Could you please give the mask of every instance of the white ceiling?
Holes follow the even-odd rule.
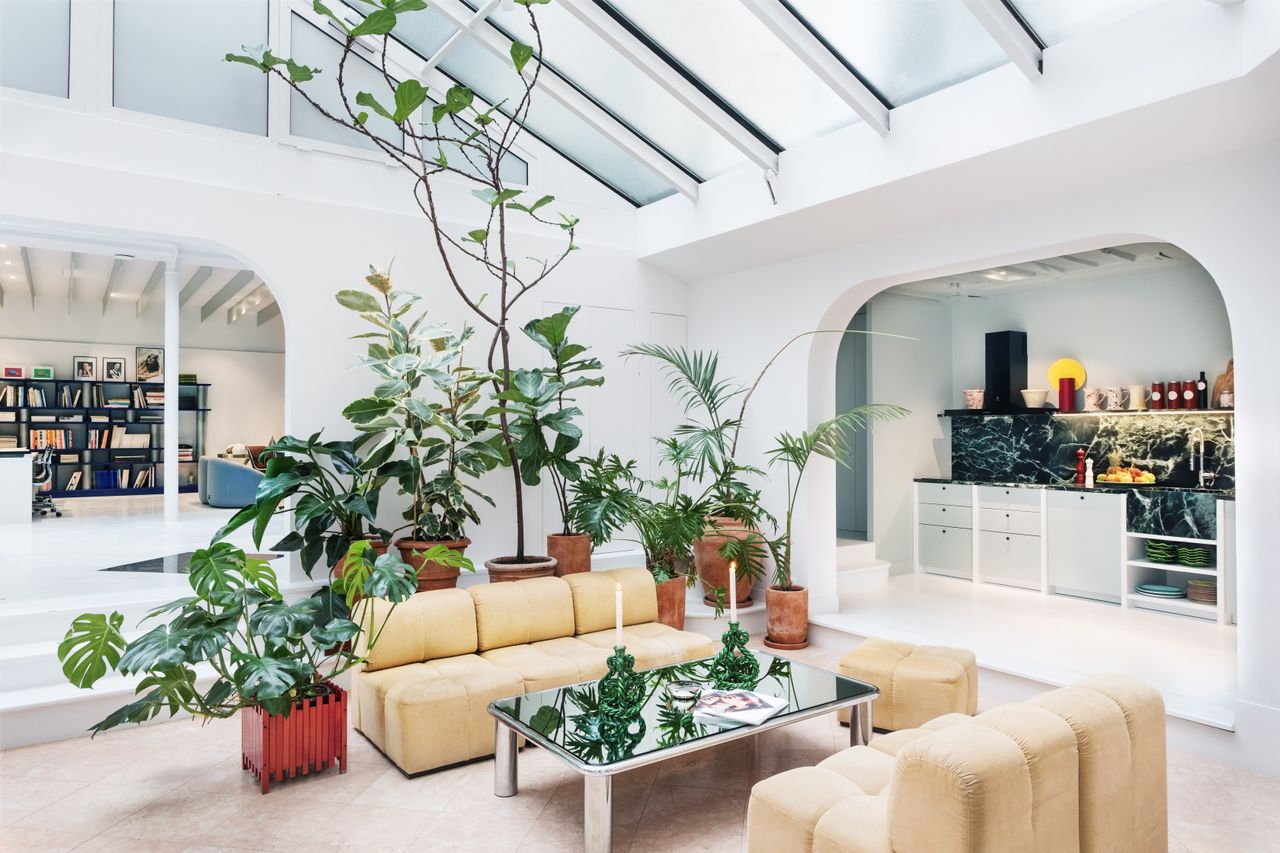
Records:
[[[1131,274],[1137,270],[1168,269],[1196,264],[1193,258],[1172,244],[1152,242],[1126,245],[1064,255],[904,284],[890,289],[896,293],[934,299],[981,298],[1036,288],[1056,282],[1099,278],[1120,274]]]

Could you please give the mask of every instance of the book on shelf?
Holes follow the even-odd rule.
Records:
[[[57,419],[55,415],[47,414],[41,414],[39,415],[30,415],[29,422],[38,423],[43,423],[56,422]]]
[[[178,462],[194,462],[194,450],[192,446],[188,444],[179,444],[178,451]]]
[[[722,726],[731,725],[758,725],[787,707],[787,700],[743,689],[733,690],[706,690],[701,693],[697,702],[692,709],[692,716],[696,722]]]
[[[83,423],[83,417],[80,415],[57,415],[57,421],[63,423]]]
[[[179,384],[192,385],[197,384],[197,374],[193,373],[180,373],[178,378]]]
[[[58,458],[58,462],[66,464],[74,464],[80,462],[78,455],[74,453],[68,454],[60,454]]]
[[[71,431],[66,429],[30,429],[29,434],[29,442],[32,449],[41,450],[46,448],[65,449],[73,446]]]
[[[66,487],[66,491],[74,491],[79,488],[82,475],[81,471],[78,470],[71,473]]]
[[[0,422],[7,423],[17,422],[17,412],[7,411],[0,411]]]
[[[14,449],[19,447],[17,436],[4,435],[0,435],[0,449]]]
[[[89,416],[90,422],[99,423],[104,423],[109,422],[109,416],[101,414],[95,414]]]

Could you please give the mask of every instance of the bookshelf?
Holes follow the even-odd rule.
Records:
[[[164,408],[162,382],[27,379],[0,380],[0,436],[34,450],[53,445],[54,480],[48,494],[56,498],[120,495],[158,494],[163,491]],[[183,449],[190,446],[190,461],[180,461],[179,492],[192,492],[197,489],[198,461],[204,450],[210,384],[206,383],[179,384],[179,440]]]

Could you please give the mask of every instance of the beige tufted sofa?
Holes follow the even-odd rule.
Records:
[[[1165,853],[1168,849],[1164,705],[1158,693],[1141,682],[1118,676],[1095,676],[1024,702],[1002,706],[974,717],[951,713],[919,727],[873,738],[869,746],[851,747],[812,767],[796,768],[762,781],[753,787],[748,816],[749,850],[753,853],[836,853]]]
[[[491,700],[603,677],[614,640],[616,583],[622,585],[624,601],[624,641],[639,670],[713,655],[711,640],[701,634],[679,631],[657,622],[656,588],[651,573],[640,567],[419,593],[386,617],[391,604],[374,598],[361,602],[353,618],[368,620],[367,608],[374,609],[375,625],[384,625],[373,649],[363,667],[352,672],[351,711],[353,725],[407,773],[416,773],[494,754],[495,728],[486,708]]]

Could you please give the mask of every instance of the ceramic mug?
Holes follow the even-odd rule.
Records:
[[[1123,388],[1116,386],[1105,388],[1106,408],[1112,411],[1123,410],[1125,406],[1127,392]]]
[[[1151,394],[1145,386],[1137,384],[1128,385],[1128,406],[1130,410],[1139,411],[1147,409],[1147,401]]]
[[[1099,388],[1083,388],[1084,404],[1084,411],[1100,411],[1104,397],[1104,390]]]
[[[967,408],[973,410],[979,410],[983,408],[985,400],[985,393],[984,389],[965,389],[963,393]]]

